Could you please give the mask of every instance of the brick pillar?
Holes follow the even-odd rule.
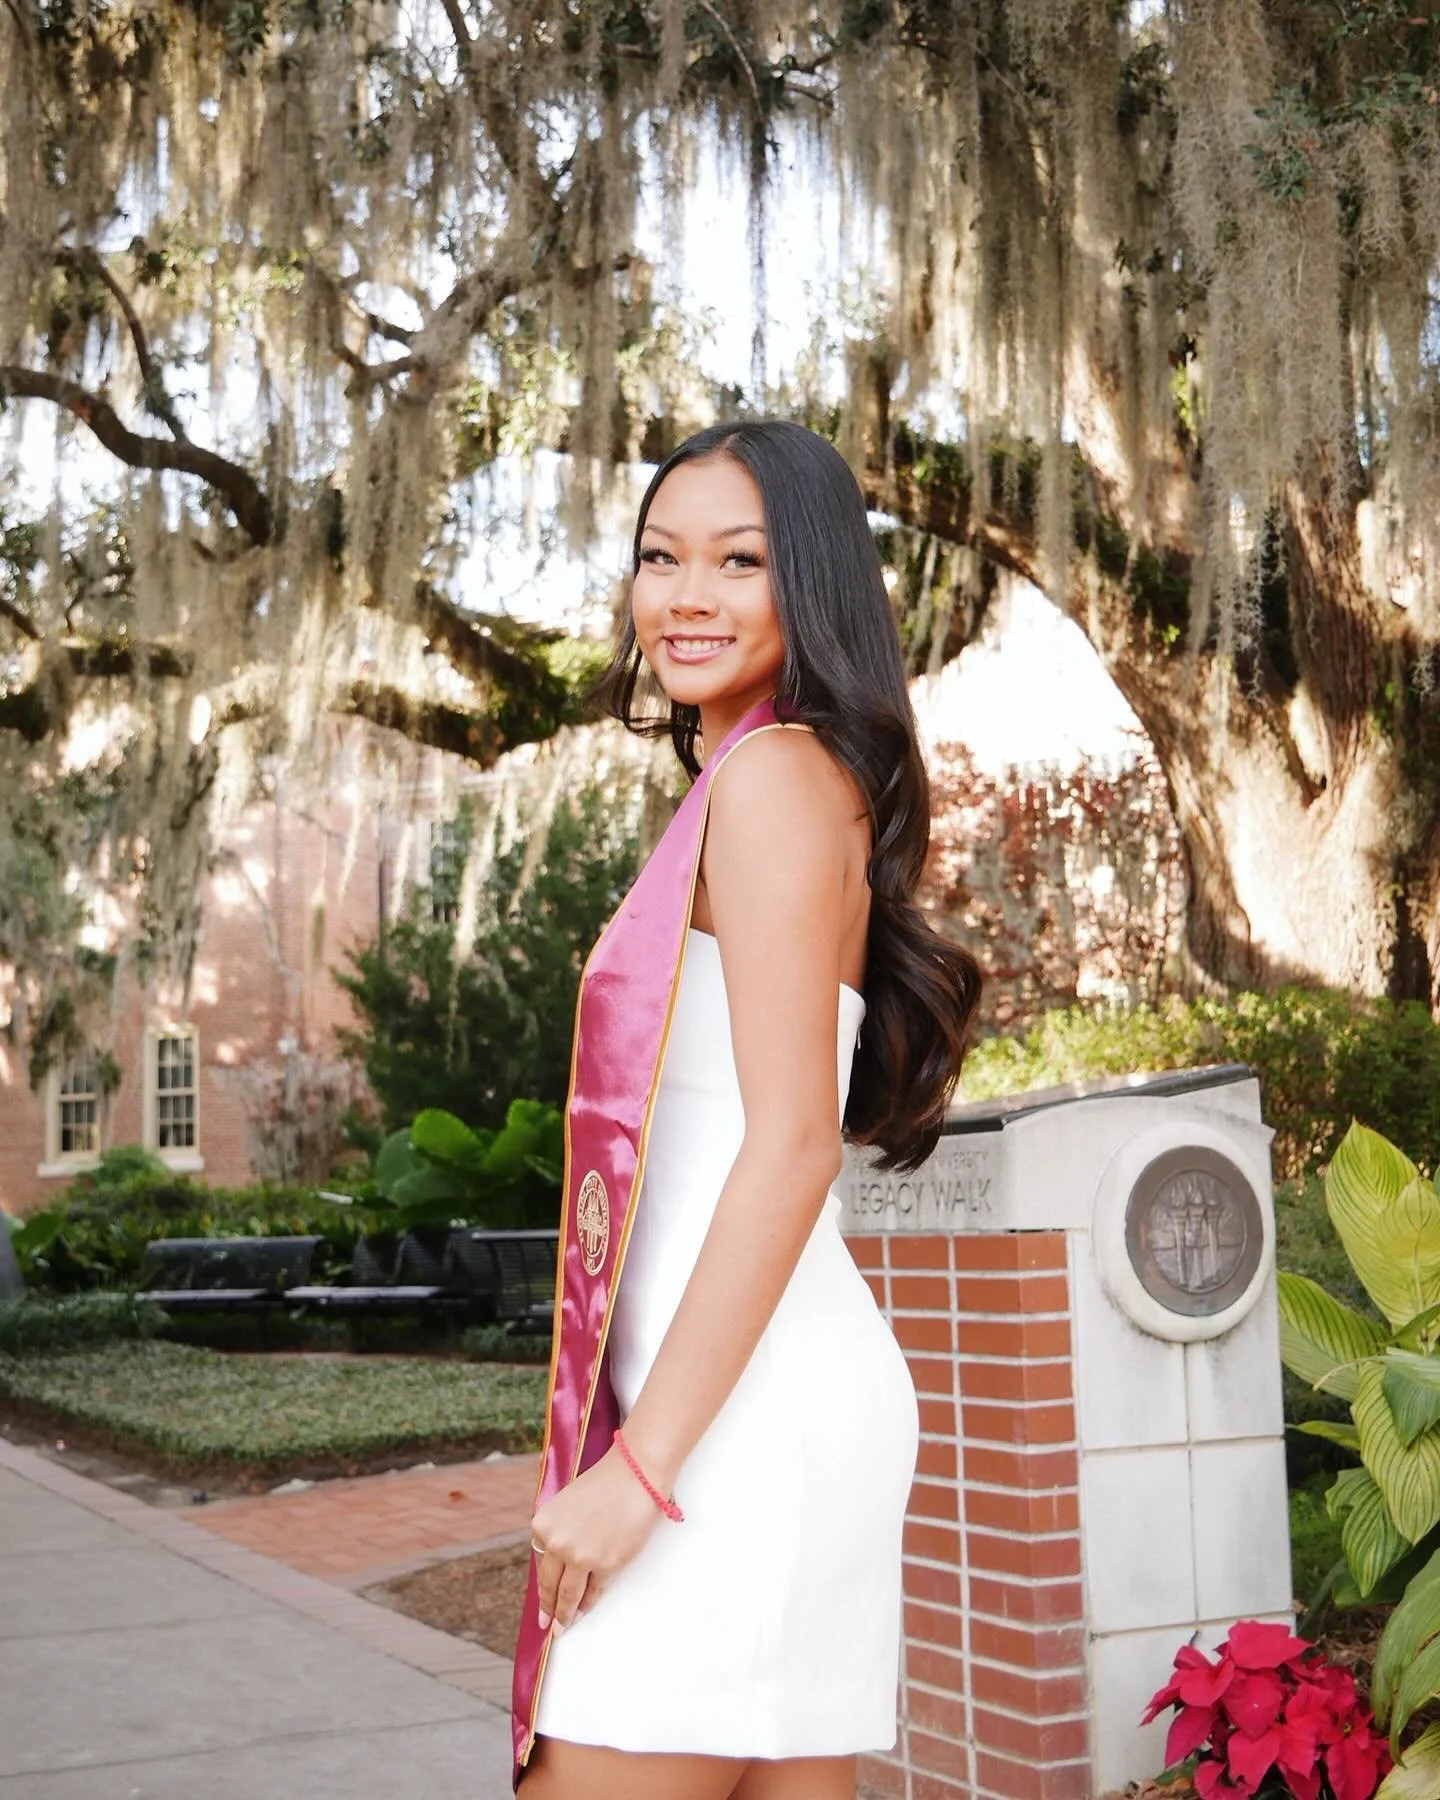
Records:
[[[921,1443],[905,1531],[905,1618],[898,1740],[892,1755],[862,1758],[861,1792],[907,1800],[1082,1800],[1090,1785],[1076,1434],[1066,1237],[1061,1231],[852,1235],[849,1246],[907,1355],[919,1398]]]

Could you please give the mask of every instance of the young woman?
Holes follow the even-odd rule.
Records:
[[[667,730],[695,785],[587,965],[577,1019],[555,1344],[530,1593],[516,1657],[515,1755],[524,1800],[854,1800],[856,1753],[893,1745],[901,1607],[901,1531],[917,1446],[917,1407],[905,1360],[838,1234],[842,1137],[879,1148],[889,1166],[914,1167],[934,1146],[980,992],[974,961],[933,933],[913,900],[928,844],[928,800],[895,625],[857,482],[829,443],[791,423],[720,425],[687,441],[655,475],[639,511],[630,617],[609,682],[613,708],[631,729]],[[663,720],[636,717],[636,689],[647,665],[669,701]]]

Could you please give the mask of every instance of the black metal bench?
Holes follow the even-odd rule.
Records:
[[[290,1236],[286,1237],[176,1238],[154,1240],[145,1247],[136,1298],[173,1313],[272,1310],[285,1304],[290,1290],[312,1279],[331,1248],[321,1236]]]
[[[348,1279],[337,1283],[315,1279],[331,1250],[322,1237],[162,1239],[146,1245],[138,1297],[171,1313],[239,1312],[259,1315],[261,1325],[279,1309],[304,1309],[345,1319],[358,1328],[366,1317],[412,1313],[442,1315],[446,1321],[506,1325],[519,1334],[545,1334],[551,1327],[558,1238],[557,1230],[493,1230],[460,1226],[444,1234],[407,1232],[392,1251],[364,1236],[357,1241]]]
[[[554,1229],[493,1230],[465,1227],[454,1230],[449,1245],[454,1271],[462,1272],[468,1291],[488,1296],[494,1304],[490,1319],[524,1332],[543,1334],[551,1329],[555,1291],[558,1231]]]
[[[449,1258],[449,1239],[439,1248],[413,1232],[405,1234],[389,1257],[370,1239],[361,1238],[357,1243],[349,1282],[328,1285],[306,1284],[290,1289],[285,1298],[292,1304],[338,1313],[400,1311],[437,1302],[449,1297],[446,1266]]]
[[[349,1283],[301,1286],[289,1290],[289,1303],[347,1316],[400,1312],[417,1308],[483,1324],[502,1323],[528,1333],[549,1331],[552,1316],[558,1234],[556,1230],[492,1230],[470,1226],[451,1229],[442,1244],[432,1237],[410,1233],[400,1242],[393,1266],[377,1260],[373,1248],[361,1239]]]

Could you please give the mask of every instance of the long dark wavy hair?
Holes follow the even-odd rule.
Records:
[[[775,700],[780,718],[805,724],[854,776],[867,803],[872,834],[868,872],[871,900],[865,982],[866,1016],[853,1066],[844,1126],[851,1141],[879,1148],[881,1167],[912,1170],[933,1151],[963,1059],[981,988],[980,967],[966,951],[936,933],[914,899],[926,859],[930,828],[929,789],[906,685],[901,646],[862,494],[846,462],[832,444],[794,423],[779,420],[719,424],[690,437],[659,467],[641,503],[634,540],[634,569],[650,504],[669,473],[680,464],[724,454],[748,470],[762,497],[772,593],[786,647]],[[686,771],[698,775],[699,708],[671,703],[660,716],[636,706],[644,663],[630,618],[598,691],[604,705],[632,731],[651,736],[668,734]]]

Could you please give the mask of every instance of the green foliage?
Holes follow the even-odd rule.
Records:
[[[349,1258],[363,1221],[352,1208],[325,1199],[308,1190],[273,1187],[219,1189],[163,1172],[158,1175],[141,1170],[109,1179],[105,1160],[100,1167],[78,1178],[53,1205],[27,1217],[12,1238],[27,1284],[53,1296],[135,1284],[146,1244],[161,1237],[324,1235],[342,1258]],[[126,1156],[115,1152],[123,1169]]]
[[[0,1394],[199,1472],[207,1467],[248,1468],[271,1477],[286,1468],[322,1468],[391,1451],[529,1449],[539,1444],[546,1384],[544,1370],[414,1358],[362,1361],[233,1354],[160,1340],[23,1358],[0,1355]]]
[[[474,1361],[520,1364],[549,1364],[553,1346],[552,1337],[511,1332],[506,1326],[497,1324],[469,1327],[461,1333],[460,1342],[466,1354]]]
[[[1386,1324],[1339,1303],[1308,1278],[1288,1271],[1279,1277],[1282,1358],[1293,1377],[1349,1401],[1352,1427],[1311,1420],[1306,1427],[1359,1456],[1360,1466],[1343,1469],[1326,1496],[1327,1512],[1340,1529],[1345,1570],[1334,1591],[1339,1602],[1399,1600],[1377,1652],[1370,1696],[1379,1720],[1389,1720],[1393,1743],[1413,1713],[1440,1691],[1440,1192],[1395,1145],[1359,1124],[1352,1126],[1332,1158],[1324,1183],[1327,1211],[1371,1306]]]
[[[154,1151],[137,1144],[123,1144],[104,1149],[94,1167],[79,1174],[71,1184],[69,1191],[73,1194],[109,1192],[134,1177],[151,1178],[158,1181],[170,1179],[170,1173],[165,1163]]]
[[[101,1293],[73,1295],[55,1301],[30,1294],[0,1307],[0,1357],[50,1353],[118,1341],[146,1339],[156,1334],[160,1322],[154,1308],[141,1303],[128,1293]]]
[[[428,1108],[444,1109],[476,1128],[499,1129],[517,1092],[558,1105],[566,1099],[575,1004],[585,955],[637,872],[637,840],[593,788],[557,806],[538,865],[528,883],[521,880],[526,850],[522,843],[497,854],[481,886],[478,927],[471,953],[456,957],[455,928],[415,914],[398,922],[378,940],[351,953],[351,970],[337,975],[365,1023],[342,1046],[362,1063],[389,1130],[398,1130]]]
[[[1433,1800],[1440,1787],[1440,1723],[1432,1724],[1411,1744],[1406,1746],[1403,1756],[1377,1790],[1375,1800]]]
[[[394,1133],[378,1152],[373,1175],[374,1194],[364,1200],[381,1227],[402,1231],[422,1226],[467,1223],[493,1228],[550,1227],[558,1222],[564,1163],[564,1118],[557,1106],[522,1099],[511,1102],[503,1129],[475,1131],[449,1112],[431,1107],[419,1114],[410,1128]]]
[[[1305,1484],[1292,1488],[1289,1497],[1290,1536],[1293,1584],[1297,1595],[1310,1596],[1319,1590],[1342,1552],[1339,1527],[1327,1508],[1325,1490],[1327,1476],[1313,1476]]]
[[[1314,1170],[1332,1156],[1352,1118],[1362,1118],[1426,1167],[1440,1166],[1440,1027],[1420,1004],[1357,1000],[1334,992],[1290,987],[1268,995],[1245,992],[1227,1000],[1205,998],[1124,1012],[1076,1008],[1049,1014],[1022,1038],[988,1039],[971,1052],[961,1087],[968,1100],[1087,1078],[1184,1068],[1229,1061],[1247,1063],[1260,1078],[1266,1120],[1276,1131],[1274,1153],[1277,1176],[1290,1180]]]

